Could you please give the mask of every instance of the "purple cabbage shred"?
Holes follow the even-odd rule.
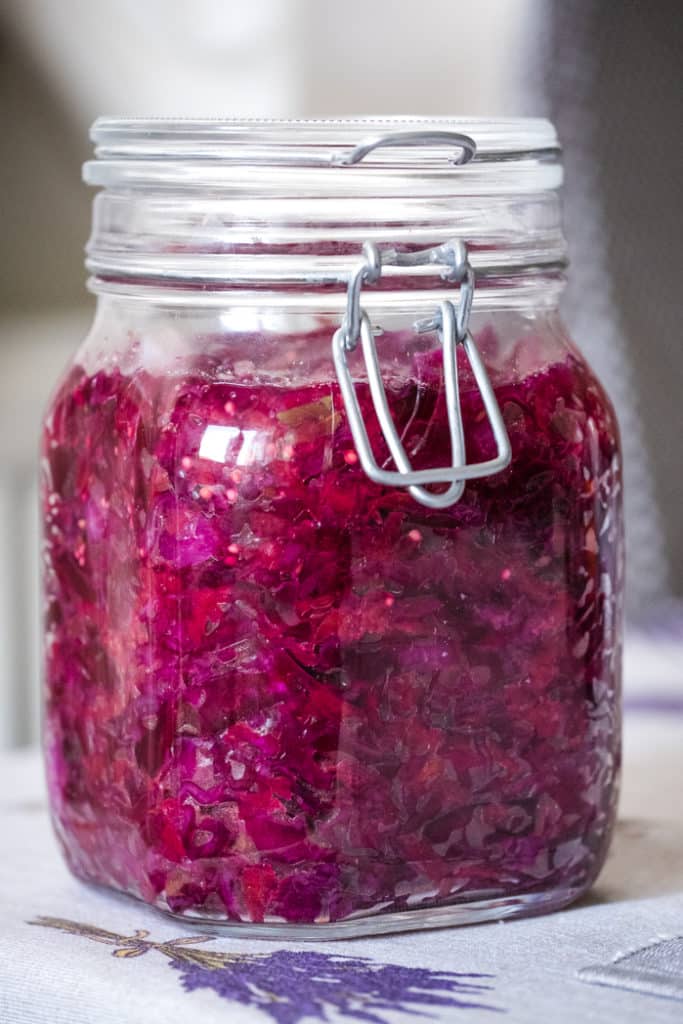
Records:
[[[75,366],[61,384],[46,422],[43,453],[47,607],[47,751],[53,818],[69,863],[76,873],[174,911],[244,922],[326,922],[366,914],[538,893],[582,891],[592,882],[604,858],[613,818],[619,755],[620,462],[614,413],[590,371],[573,355],[522,376],[503,362],[492,377],[514,450],[511,466],[495,476],[469,483],[459,504],[442,511],[421,507],[405,490],[377,487],[358,463],[336,381],[298,383],[274,376],[228,375],[208,353],[180,375]],[[387,385],[392,411],[415,465],[448,464],[449,444],[439,359],[416,355],[413,373]],[[469,461],[491,458],[495,449],[479,397],[463,364],[460,381]],[[357,388],[375,452],[386,455],[365,385]]]

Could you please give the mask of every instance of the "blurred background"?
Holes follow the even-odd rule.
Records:
[[[39,719],[40,646],[35,468],[39,420],[55,379],[86,332],[94,301],[84,289],[83,247],[88,235],[92,195],[80,182],[80,164],[89,156],[88,127],[97,114],[311,116],[390,114],[509,116],[544,115],[554,119],[565,148],[567,232],[573,264],[564,308],[569,327],[609,389],[619,413],[625,447],[629,576],[626,690],[629,701],[683,700],[683,535],[681,286],[683,259],[681,212],[683,15],[679,0],[425,0],[416,5],[405,0],[233,0],[58,0],[3,0],[0,10],[0,101],[4,151],[0,166],[0,660],[0,748],[35,741]]]

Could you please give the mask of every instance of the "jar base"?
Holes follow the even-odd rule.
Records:
[[[342,921],[315,924],[278,922],[260,923],[228,921],[185,912],[181,914],[157,907],[164,915],[211,934],[246,939],[310,942],[350,939],[386,934],[469,925],[548,913],[562,909],[575,901],[587,891],[585,885],[548,892],[476,900],[443,906],[348,918]]]

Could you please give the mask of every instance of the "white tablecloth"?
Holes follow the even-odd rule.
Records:
[[[0,757],[0,1023],[5,1024],[177,1024],[237,1021],[285,1024],[319,1020],[395,1024],[419,1020],[558,1024],[592,1022],[654,1024],[683,1021],[683,715],[670,711],[626,713],[624,786],[616,840],[601,878],[590,896],[569,910],[533,919],[317,945],[267,943],[229,938],[211,938],[134,902],[84,886],[70,876],[60,858],[47,818],[38,752],[11,753]],[[202,960],[211,950],[218,954],[208,968]]]

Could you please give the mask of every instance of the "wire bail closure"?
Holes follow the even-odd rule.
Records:
[[[470,162],[476,154],[476,143],[469,135],[445,130],[425,130],[423,131],[400,131],[365,139],[352,149],[333,156],[331,162],[338,166],[349,166],[359,163],[371,152],[379,148],[400,148],[414,146],[442,146],[455,147],[458,154],[450,159],[450,164],[458,166]]]
[[[353,438],[362,468],[372,481],[384,486],[407,487],[412,497],[422,505],[437,509],[450,507],[461,498],[467,480],[489,476],[504,469],[511,461],[511,446],[500,408],[484,365],[468,327],[475,286],[474,275],[465,242],[456,239],[439,246],[408,253],[390,249],[381,251],[374,243],[366,242],[363,247],[363,260],[348,280],[346,314],[332,341],[334,363]],[[370,320],[361,305],[362,285],[378,283],[384,266],[413,267],[428,265],[439,267],[442,279],[460,286],[457,308],[449,299],[440,303],[434,317],[415,322],[417,334],[437,330],[442,344],[445,390],[452,455],[450,467],[417,471],[413,470],[391,416]],[[457,344],[463,346],[473,372],[496,443],[497,454],[494,459],[475,464],[467,464],[458,377]],[[469,136],[446,131],[393,132],[363,141],[353,149],[335,157],[332,162],[339,166],[354,166],[376,148],[444,145],[457,148],[458,155],[450,160],[453,165],[464,165],[476,155],[476,143]],[[366,367],[371,397],[381,430],[397,469],[389,471],[379,466],[374,456],[348,364],[348,356],[360,342]],[[426,485],[449,483],[447,490],[436,494],[426,489]]]
[[[511,460],[510,442],[499,405],[485,367],[468,326],[474,291],[474,276],[465,244],[459,239],[443,245],[411,253],[400,253],[393,250],[380,251],[374,243],[366,242],[363,248],[364,259],[349,279],[346,314],[332,341],[334,363],[353,438],[362,467],[370,479],[383,486],[406,487],[416,501],[425,506],[438,509],[449,507],[461,498],[467,480],[489,476],[504,469]],[[413,470],[390,413],[371,322],[360,303],[361,286],[378,282],[384,266],[414,267],[431,264],[441,268],[442,278],[460,285],[457,307],[449,300],[440,302],[434,317],[415,322],[414,328],[419,333],[438,330],[442,346],[445,390],[452,455],[451,466],[418,471]],[[458,377],[457,344],[462,345],[472,369],[494,437],[497,453],[495,459],[473,464],[467,464]],[[348,356],[360,342],[366,367],[371,397],[381,430],[397,469],[389,471],[379,466],[374,456],[348,364]],[[449,483],[447,490],[436,494],[426,489],[425,484]]]

